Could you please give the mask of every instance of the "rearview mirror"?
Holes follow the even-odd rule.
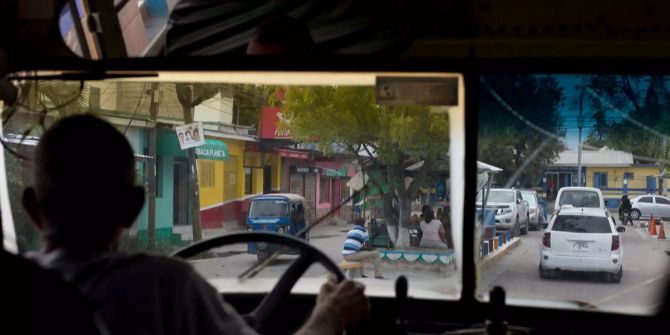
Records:
[[[617,232],[621,233],[625,232],[625,227],[617,227]]]
[[[604,200],[605,207],[606,206],[608,206],[608,200]]]

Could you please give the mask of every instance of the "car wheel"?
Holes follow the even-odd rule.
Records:
[[[257,250],[257,259],[260,264],[270,257],[270,251],[268,250]]]
[[[515,237],[519,237],[520,235],[520,223],[519,218],[517,215],[515,222],[513,230],[513,236]]]
[[[633,220],[638,220],[641,216],[641,212],[637,209],[633,209],[631,213],[631,216]]]
[[[541,279],[548,279],[552,278],[552,272],[551,270],[547,270],[542,267],[540,263],[539,268],[539,274]]]
[[[608,276],[609,281],[615,283],[620,283],[621,280],[623,275],[623,268],[620,268],[619,272],[615,273],[609,273]]]
[[[520,229],[520,234],[524,235],[528,234],[529,225],[530,225],[529,217],[527,217],[527,219],[526,223],[524,227]]]

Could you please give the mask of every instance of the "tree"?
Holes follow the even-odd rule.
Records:
[[[665,77],[656,75],[647,76],[609,75],[595,75],[583,78],[584,84],[590,96],[590,108],[594,110],[594,116],[613,120],[602,126],[596,119],[596,126],[591,134],[598,133],[597,142],[587,140],[587,144],[602,146],[606,145],[610,148],[632,152],[637,158],[660,162],[664,168],[670,166],[667,162],[669,155],[666,134],[670,133],[670,115],[664,112],[669,108],[667,102],[670,97],[670,93],[665,84]]]
[[[206,84],[176,83],[175,88],[178,99],[182,107],[184,115],[184,121],[186,124],[193,123],[194,119],[194,107],[213,97],[218,93],[218,89]],[[197,241],[202,239],[202,231],[200,223],[200,203],[196,156],[195,148],[191,148],[187,150],[188,152],[188,179],[191,190],[190,191],[192,205],[191,210],[192,216],[193,240]]]
[[[480,160],[504,169],[499,178],[506,184],[514,186],[518,182],[523,186],[536,185],[541,177],[543,170],[565,147],[560,138],[565,134],[561,127],[561,118],[558,111],[563,101],[563,92],[556,79],[550,76],[522,75],[485,76],[482,82],[480,96],[480,109],[478,127],[478,156]]]
[[[325,154],[333,153],[333,142],[344,146],[350,154],[357,157],[358,161],[369,160],[373,169],[381,173],[370,174],[372,182],[379,190],[387,189],[381,194],[384,201],[384,216],[389,228],[390,238],[396,247],[405,248],[409,246],[409,231],[411,202],[437,161],[447,156],[449,143],[448,118],[426,106],[389,106],[376,104],[374,87],[353,87],[313,86],[311,87],[289,87],[286,91],[282,109],[283,113],[283,120],[280,126],[288,128],[295,140],[307,143],[318,139],[318,146]],[[406,169],[422,160],[423,165],[417,169],[412,179],[407,179]]]

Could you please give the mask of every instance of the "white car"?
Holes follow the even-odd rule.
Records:
[[[539,202],[538,196],[536,191],[530,190],[520,190],[523,199],[527,201],[529,206],[529,228],[536,230],[540,230],[544,220],[544,216],[543,209]]]
[[[490,189],[487,200],[486,209],[496,209],[495,221],[497,229],[503,229],[512,230],[513,236],[518,236],[522,234],[527,234],[530,218],[528,201],[524,200],[519,190],[515,189]],[[482,205],[482,191],[477,196],[477,205],[480,209]]]
[[[558,213],[553,216],[543,236],[540,246],[540,257],[539,272],[541,278],[547,278],[562,271],[601,272],[605,273],[609,281],[620,282],[623,272],[623,242],[619,232],[625,231],[624,227],[616,227],[612,218],[606,215],[598,208],[572,208],[568,205],[560,209]]]
[[[597,208],[604,212],[606,216],[610,216],[609,212],[606,206],[607,204],[600,189],[589,187],[562,187],[558,192],[554,206],[552,217],[563,207],[588,208]]]
[[[647,217],[651,215],[658,218],[670,218],[670,198],[663,196],[650,194],[641,196],[631,199],[632,208],[631,215],[632,219],[636,220],[643,216]]]

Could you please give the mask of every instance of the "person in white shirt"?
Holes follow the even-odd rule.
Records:
[[[429,248],[434,248],[447,249],[448,247],[445,230],[440,220],[435,219],[433,210],[428,210],[424,212],[424,217],[420,223],[420,227],[422,232],[422,237],[420,243],[420,247]]]
[[[33,164],[33,185],[24,191],[23,202],[25,208],[42,234],[45,250],[35,258],[42,266],[60,272],[66,280],[75,284],[91,304],[96,307],[111,334],[255,334],[238,313],[221,299],[217,291],[187,263],[169,258],[142,254],[128,255],[116,251],[122,231],[132,225],[143,206],[145,196],[143,187],[135,185],[135,164],[132,149],[124,136],[109,123],[89,115],[80,115],[61,119],[45,132],[36,148]],[[298,333],[303,334],[337,334],[369,315],[370,307],[362,285],[351,281],[336,282],[330,281],[323,286],[312,314]],[[101,142],[107,150],[97,150]]]

